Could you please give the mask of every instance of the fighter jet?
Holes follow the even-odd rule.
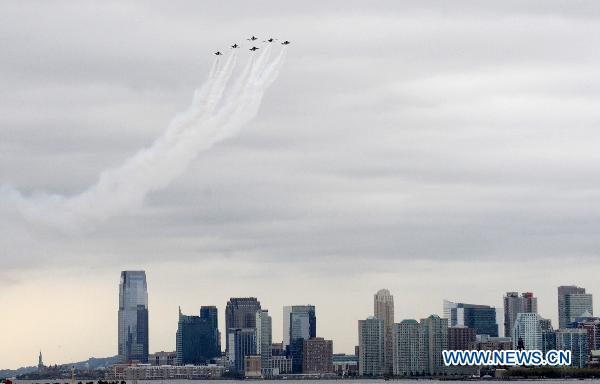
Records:
[[[234,44],[230,47],[233,49],[239,48],[239,44],[238,46],[237,43]]]
[[[276,40],[278,39],[270,38],[262,42],[267,42],[271,43],[275,40]]]
[[[248,50],[253,51],[255,51],[261,48],[258,48],[254,46]]]
[[[247,39],[249,41],[254,41],[258,39],[258,38],[253,35],[251,38]]]
[[[218,56],[223,54],[219,51],[218,51],[213,54]]]
[[[290,43],[290,42],[286,40],[287,41],[285,41],[280,44],[285,45],[291,44]]]

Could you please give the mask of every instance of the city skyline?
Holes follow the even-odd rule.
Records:
[[[220,347],[223,344],[221,351],[227,357],[228,330],[236,328],[240,330],[248,329],[246,330],[254,329],[252,336],[252,342],[254,345],[251,355],[261,355],[259,344],[264,346],[264,343],[261,338],[261,332],[268,332],[267,337],[269,341],[267,344],[278,343],[284,341],[272,337],[273,331],[273,324],[269,309],[265,308],[261,308],[260,300],[256,298],[247,296],[245,297],[233,297],[228,299],[227,303],[224,307],[225,316],[224,325],[218,323],[218,314],[219,306],[211,305],[200,305],[197,312],[201,316],[195,316],[183,315],[180,306],[178,307],[179,319],[179,324],[176,328],[175,346],[171,349],[167,348],[146,350],[146,354],[150,354],[160,352],[177,352],[174,362],[180,364],[184,364],[180,350],[180,343],[183,343],[180,338],[180,333],[182,321],[189,324],[194,318],[200,320],[207,321],[215,326],[218,324],[216,344]],[[122,313],[126,302],[131,305],[136,306],[139,312],[139,301],[144,305],[145,315],[144,321],[147,325],[149,321],[147,304],[148,302],[146,271],[139,270],[137,271],[122,271],[119,285],[118,306],[118,323],[121,324],[123,316]],[[285,316],[286,312],[293,320],[288,323],[290,335],[295,334],[299,335],[306,333],[305,340],[312,339],[318,337],[322,340],[323,335],[315,332],[313,328],[317,323],[316,318],[314,318],[315,306],[311,305],[294,305],[285,305],[281,307],[282,312],[284,316],[282,319],[282,330],[286,327]],[[456,308],[490,308],[499,309],[492,306],[488,306],[484,304],[473,304],[455,303],[444,299],[441,303],[441,311],[432,313],[425,318],[436,316],[446,320],[449,327],[464,327],[468,321],[466,313],[460,312],[457,319]],[[395,327],[401,326],[414,320],[410,317],[399,319],[394,316],[393,294],[387,289],[378,289],[374,296],[373,312],[367,316],[367,322],[370,319],[377,319],[376,313],[380,313],[382,317],[386,316],[391,308],[393,325],[393,334],[395,334]],[[525,312],[520,312],[516,319],[516,323],[519,324],[521,317],[530,315],[535,317],[534,323],[526,323],[528,327],[540,327],[538,322],[546,317],[537,312],[537,299],[535,292],[524,292],[521,297],[525,297],[536,300],[534,304],[524,305]],[[560,297],[561,294],[570,293],[587,293],[588,297],[592,298],[594,296],[586,288],[575,285],[568,286],[558,286],[556,290],[556,298]],[[508,291],[502,295],[503,305],[496,314],[496,323],[498,335],[502,334],[500,326],[500,318],[499,313],[503,316],[506,309],[505,305],[512,305],[506,301],[507,295],[518,293]],[[381,322],[382,342],[381,372],[386,372],[385,343],[385,326]],[[291,315],[295,312],[300,315],[307,313],[306,311],[311,311],[313,317],[306,316],[306,324],[302,325],[302,316],[296,319]],[[539,338],[533,348],[541,348],[543,328],[538,330],[535,337]],[[121,346],[121,331],[119,331],[118,338],[118,354],[123,354],[120,352],[126,348]],[[469,328],[473,330],[473,335],[482,333],[477,331],[479,323],[475,323]],[[125,360],[131,359],[136,360],[140,359],[139,355],[134,354],[130,357],[122,356]],[[516,327],[512,334],[514,349],[517,345],[513,335],[519,334]],[[581,315],[589,314],[591,308],[577,308],[584,311]],[[38,357],[38,367],[41,362],[41,355],[42,351],[40,349]],[[334,349],[333,353],[352,353],[348,351],[339,351]],[[558,323],[552,323],[555,330],[559,329]],[[525,340],[525,346],[531,348],[529,343],[533,342]],[[358,319],[359,323],[359,329],[361,329],[361,323],[365,319]],[[295,352],[290,344],[290,352],[292,356]],[[264,327],[258,324],[268,324],[268,331]],[[239,315],[235,315],[234,307],[236,311],[242,311]],[[301,327],[296,331],[292,330],[294,326]],[[356,341],[357,346],[360,342],[360,330],[359,337]],[[532,313],[526,313],[533,308],[536,310]],[[221,329],[224,328],[224,336],[221,336]],[[193,361],[194,364],[199,364],[203,361]],[[189,353],[200,353],[198,349]],[[392,303],[390,308],[385,307],[388,303]],[[490,329],[484,328],[484,334]],[[559,314],[556,314],[555,318],[559,319]],[[424,318],[415,315],[423,321]],[[192,334],[188,330],[188,337]],[[396,344],[396,338],[392,340]],[[231,311],[226,308],[232,307]],[[234,328],[227,328],[232,325]],[[214,357],[221,356],[215,354]],[[265,357],[260,358],[264,361]],[[140,361],[144,362],[143,357]],[[270,365],[270,356],[268,359]],[[494,337],[494,335],[487,335]]]
[[[283,305],[313,304],[318,317],[317,335],[333,341],[334,351],[352,353],[357,338],[356,321],[373,314],[373,294],[385,287],[394,297],[395,320],[424,318],[442,312],[442,300],[495,306],[499,332],[503,336],[502,299],[507,292],[534,292],[540,315],[558,325],[556,287],[573,284],[587,289],[598,307],[600,203],[598,105],[600,98],[600,56],[594,38],[600,31],[600,3],[551,0],[476,2],[331,0],[327,2],[219,1],[26,2],[10,0],[0,2],[0,30],[5,54],[0,62],[0,290],[2,343],[0,367],[35,365],[41,348],[46,364],[114,355],[117,349],[118,274],[123,270],[145,270],[148,282],[149,350],[174,350],[179,313],[195,316],[201,306],[217,305],[222,348],[226,348],[225,303],[232,297],[257,297],[272,319],[274,341],[283,336]],[[567,299],[572,309],[589,306],[584,296]],[[261,49],[251,53],[247,39],[254,35]],[[270,36],[278,40],[268,50]]]

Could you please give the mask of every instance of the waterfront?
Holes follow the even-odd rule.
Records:
[[[197,380],[177,379],[175,380],[126,380],[126,384],[189,384],[210,383],[216,380]],[[558,384],[570,382],[574,380],[584,380],[587,382],[595,382],[600,383],[600,379],[540,379],[536,380],[526,379],[518,379],[514,378],[501,381],[519,381],[520,383],[537,382],[541,380]],[[382,384],[389,381],[381,379],[330,379],[339,384],[347,383],[356,384]],[[62,380],[14,380],[13,384],[70,384],[70,380],[60,379]],[[391,381],[400,381],[405,384],[416,384],[439,383],[442,381],[460,381],[458,380],[453,380],[411,379],[392,379]],[[302,380],[289,380],[282,380],[288,383],[307,384],[322,382],[324,380],[314,380],[310,379]],[[498,380],[489,379],[487,380],[464,380],[474,384],[487,383]],[[221,383],[239,384],[241,380],[216,379]],[[81,383],[85,384],[91,381],[82,380]],[[263,381],[261,380],[246,380],[249,381]],[[92,383],[98,384],[97,380]]]

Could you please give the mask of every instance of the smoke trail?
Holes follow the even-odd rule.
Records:
[[[191,161],[202,151],[209,149],[218,142],[236,135],[247,122],[256,116],[265,91],[278,75],[284,56],[284,49],[274,60],[270,60],[270,47],[266,47],[258,57],[252,56],[235,80],[231,82],[236,64],[236,55],[232,54],[222,66],[216,59],[204,85],[196,91],[188,109],[174,118],[165,131],[150,147],[142,149],[126,160],[120,166],[101,172],[97,182],[79,194],[70,196],[38,192],[26,197],[14,188],[0,187],[0,197],[14,205],[28,221],[42,224],[68,231],[85,230],[106,219],[139,208],[148,193],[164,188],[185,171]]]

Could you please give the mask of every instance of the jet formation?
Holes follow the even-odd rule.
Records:
[[[271,37],[263,41],[263,43],[273,43],[278,40],[278,39],[273,38]],[[253,35],[251,37],[246,39],[247,41],[251,42],[255,42],[259,38]],[[230,49],[236,49],[240,48],[240,44],[235,43],[230,46]],[[253,52],[259,50],[260,48],[261,47],[252,46],[252,47],[248,49]],[[290,41],[286,40],[280,43],[283,45],[287,45],[291,44]],[[224,54],[220,51],[216,51],[213,55],[220,56]]]

